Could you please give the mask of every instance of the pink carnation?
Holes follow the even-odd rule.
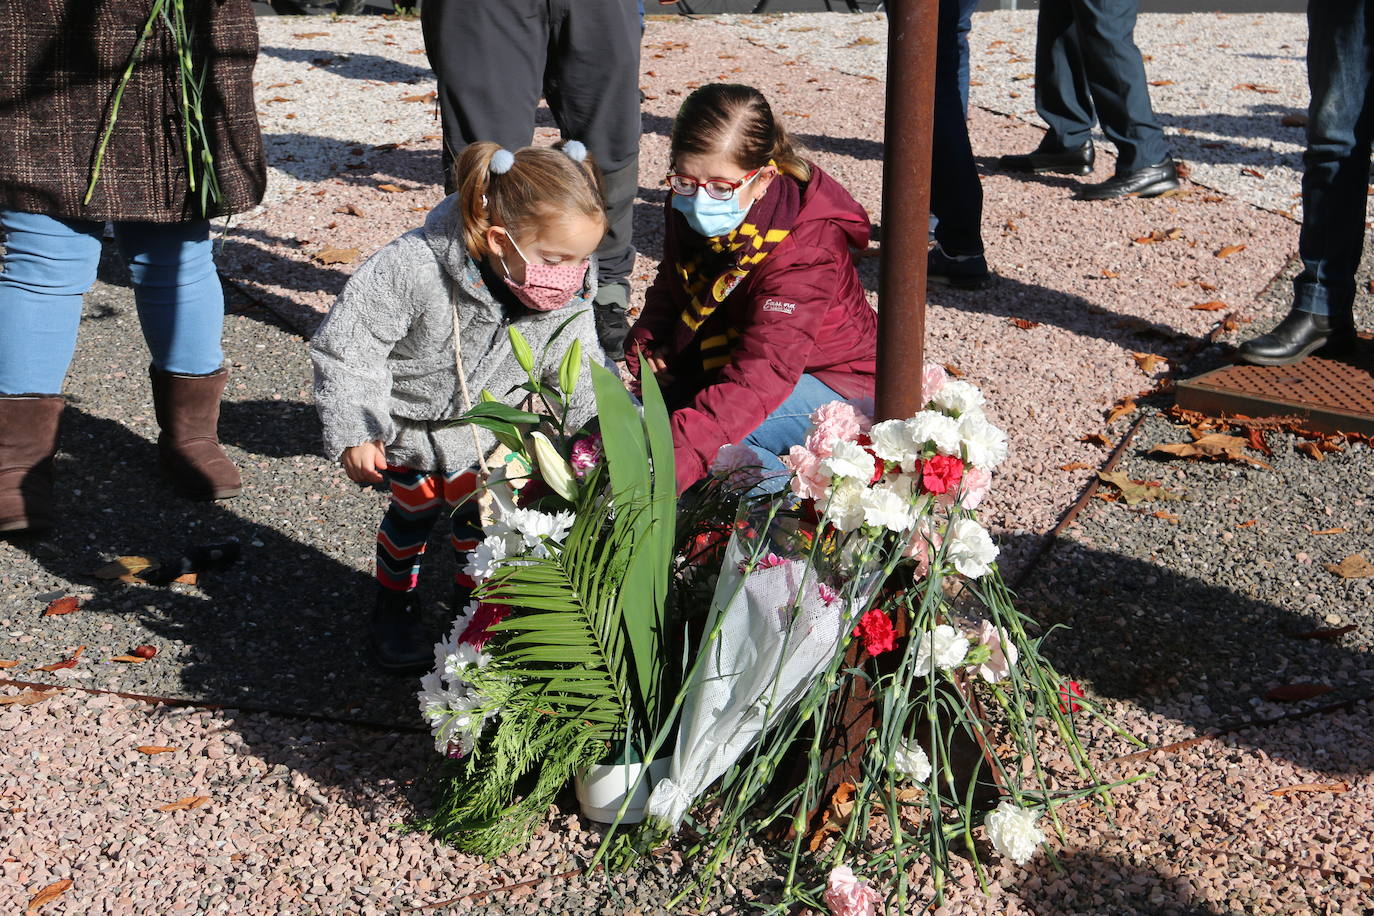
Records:
[[[904,557],[915,561],[917,578],[921,578],[928,574],[929,570],[931,551],[938,551],[941,544],[941,537],[927,519],[917,526],[904,552]]]
[[[787,455],[781,458],[783,464],[795,473],[790,488],[800,498],[809,500],[822,499],[831,481],[820,470],[821,458],[807,447],[801,446],[793,446]]]
[[[828,449],[838,440],[854,442],[871,428],[872,420],[846,401],[832,401],[816,409],[811,415],[812,431],[808,438],[808,446],[822,458],[829,457]],[[819,449],[825,449],[827,454],[820,454]]]
[[[966,468],[959,489],[962,499],[962,507],[966,509],[976,509],[982,502],[989,490],[992,482],[992,475],[990,471],[970,466]]]
[[[948,379],[947,373],[943,366],[937,363],[925,363],[923,367],[922,380],[922,404],[928,404],[942,390]]]
[[[874,916],[878,904],[881,898],[877,891],[856,877],[849,866],[838,866],[831,871],[826,892],[823,899],[833,916]]]
[[[728,444],[720,447],[710,468],[710,473],[717,477],[724,478],[732,489],[750,489],[759,483],[763,478],[761,462],[758,454],[751,447],[741,444]]]
[[[839,597],[835,589],[823,582],[818,585],[819,596],[827,606],[833,604]]]

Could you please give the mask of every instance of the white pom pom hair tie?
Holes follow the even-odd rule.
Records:
[[[563,145],[562,150],[569,158],[578,163],[584,162],[587,156],[587,150],[585,146],[581,141],[575,140],[569,140]]]
[[[515,162],[515,158],[514,154],[503,148],[496,151],[491,158],[489,168],[492,174],[498,175],[502,175],[506,173],[511,169]]]

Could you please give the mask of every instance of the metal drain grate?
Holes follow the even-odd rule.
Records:
[[[1353,432],[1374,435],[1374,340],[1365,334],[1355,355],[1338,360],[1312,356],[1292,366],[1268,367],[1239,364],[1220,368],[1177,384],[1176,399],[1179,406],[1213,416],[1227,414],[1253,417],[1294,416],[1304,419],[1308,428],[1322,432]]]

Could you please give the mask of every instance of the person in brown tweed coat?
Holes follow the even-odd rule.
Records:
[[[0,276],[0,531],[39,529],[54,522],[52,464],[63,401],[60,391],[75,347],[83,296],[95,279],[105,224],[113,223],[115,240],[131,271],[140,320],[151,355],[150,376],[159,436],[159,464],[179,492],[196,499],[223,499],[240,493],[240,475],[217,442],[219,403],[226,381],[221,344],[224,302],[210,243],[210,217],[245,211],[261,201],[267,179],[251,81],[259,44],[250,0],[168,0],[184,3],[194,69],[207,68],[200,108],[218,194],[206,196],[200,164],[194,176],[188,169],[175,39],[164,21],[158,21],[145,43],[121,99],[108,145],[98,157],[119,84],[152,10],[152,0],[0,0],[0,223],[5,249]],[[88,193],[98,158],[98,178]]]

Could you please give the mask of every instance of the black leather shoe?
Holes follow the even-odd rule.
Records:
[[[1296,363],[1314,353],[1324,356],[1341,356],[1350,354],[1355,348],[1356,337],[1353,325],[1341,326],[1334,324],[1329,317],[1294,309],[1278,326],[1268,333],[1245,342],[1238,348],[1237,359],[1256,365],[1281,366]]]
[[[999,157],[998,167],[1007,171],[1027,173],[1058,173],[1076,175],[1087,175],[1091,173],[1095,160],[1095,152],[1092,142],[1091,141],[1072,149],[1054,152],[1038,150],[1028,154],[1006,155]]]
[[[1179,189],[1179,181],[1176,165],[1171,158],[1154,165],[1125,172],[1120,172],[1104,182],[1084,186],[1079,193],[1079,200],[1101,200],[1125,197],[1153,197],[1171,193]]]
[[[388,671],[400,673],[421,673],[429,671],[434,663],[434,641],[427,637],[416,610],[413,593],[393,591],[379,586],[368,630],[374,659],[379,666]]]

